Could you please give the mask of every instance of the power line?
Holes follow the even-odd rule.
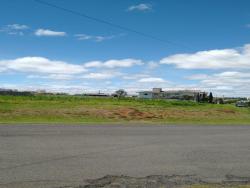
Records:
[[[187,48],[189,47],[182,45],[174,43],[176,42],[167,41],[169,40],[164,40],[155,36],[139,31],[133,29],[117,24],[111,22],[98,18],[90,16],[84,13],[78,12],[74,10],[66,8],[53,4],[40,0],[33,0],[36,2],[45,5],[70,13],[84,18],[87,19],[100,23],[108,25],[114,28],[117,28],[125,31],[134,33],[142,36],[148,38],[164,43],[169,45],[169,44],[177,46],[181,46],[182,47]]]

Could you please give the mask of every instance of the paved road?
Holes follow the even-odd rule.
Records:
[[[0,187],[22,188],[37,187],[43,187],[41,188],[84,184],[84,179],[101,177],[108,174],[117,175],[143,176],[156,174],[163,175],[179,174],[184,175],[196,174],[200,177],[210,181],[217,181],[224,179],[225,175],[230,174],[241,176],[250,176],[250,126],[145,126],[141,125],[119,126],[78,126],[48,125],[0,125]]]

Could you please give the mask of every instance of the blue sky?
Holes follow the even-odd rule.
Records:
[[[165,89],[197,89],[211,91],[217,95],[236,96],[250,96],[250,5],[250,1],[244,0],[222,0],[218,1],[212,0],[159,0],[155,1],[115,0],[76,0],[72,1],[66,0],[44,0],[44,1],[117,24],[148,34],[169,42],[162,42],[116,28],[38,3],[33,0],[0,0],[0,87],[27,90],[45,89],[49,91],[57,91],[74,93],[102,91],[111,92],[122,87],[131,93],[156,87],[161,87]]]

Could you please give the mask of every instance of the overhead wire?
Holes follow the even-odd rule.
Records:
[[[87,14],[80,12],[67,8],[62,7],[42,0],[34,0],[35,2],[63,11],[70,13],[74,15],[79,16],[83,18],[97,22],[103,24],[110,26],[114,28],[117,28],[121,30],[134,33],[141,36],[155,40],[168,45],[173,45],[186,48],[190,48],[188,46],[180,44],[178,44],[175,42],[173,42],[168,40],[162,39],[153,35],[130,28],[122,25],[111,22],[106,20],[91,16]]]

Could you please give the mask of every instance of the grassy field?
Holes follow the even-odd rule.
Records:
[[[157,100],[124,99],[110,98],[93,98],[78,96],[48,96],[43,95],[39,96],[0,96],[0,123],[82,123],[119,123],[130,122],[155,123],[178,124],[250,124],[250,108],[238,108],[233,105],[221,105],[213,104],[197,103],[190,101]]]

